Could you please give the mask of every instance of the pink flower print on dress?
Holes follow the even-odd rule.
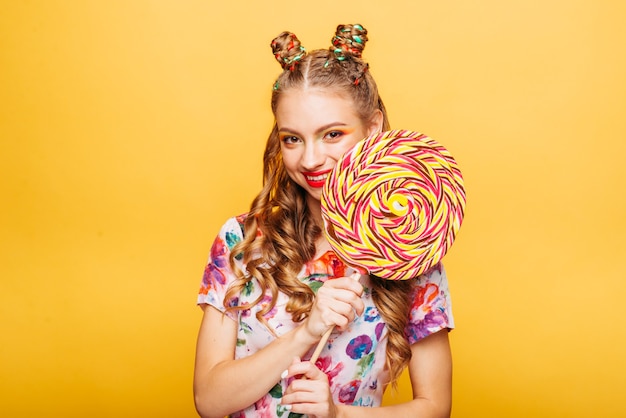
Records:
[[[445,310],[445,298],[440,293],[439,287],[433,283],[429,283],[424,286],[419,286],[411,311],[413,319],[407,327],[406,332],[410,342],[415,342],[445,327],[449,322],[447,314]]]
[[[275,414],[271,411],[272,407],[272,401],[270,396],[265,396],[254,404],[257,415],[255,415],[259,418],[274,418]]]
[[[344,404],[351,404],[354,402],[357,393],[360,386],[361,380],[354,380],[341,387],[338,397],[339,401]]]
[[[200,294],[208,294],[209,289],[216,287],[216,285],[224,285],[226,282],[226,278],[221,269],[228,268],[228,250],[223,240],[219,236],[214,242],[211,249],[210,259],[205,268],[203,276],[202,283],[200,290]]]
[[[333,380],[344,368],[344,364],[342,362],[338,362],[331,370],[332,363],[332,359],[329,355],[324,357],[319,357],[315,364],[319,369],[327,375],[329,382],[329,384],[332,388]]]
[[[262,300],[261,299],[260,305],[261,309],[264,309],[271,304],[272,298],[270,294],[265,294]],[[265,319],[269,319],[274,318],[277,312],[277,309],[275,305],[271,310],[264,315]]]
[[[417,292],[417,297],[413,300],[412,310],[418,310],[423,311],[424,315],[432,309],[433,302],[435,301],[439,294],[439,288],[435,283],[429,283],[424,286],[418,287]]]
[[[346,273],[346,265],[337,257],[335,253],[331,251],[328,251],[318,259],[306,262],[306,276],[309,276],[319,274],[323,274],[327,275],[331,278],[340,277],[344,277]]]

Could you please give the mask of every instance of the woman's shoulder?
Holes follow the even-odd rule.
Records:
[[[231,227],[235,226],[239,226],[237,227],[243,231],[245,223],[248,217],[248,213],[242,213],[244,214],[239,214],[231,217],[226,220],[224,224],[225,225],[230,225]]]
[[[244,236],[244,226],[247,214],[239,215],[227,219],[220,228],[216,238],[214,240],[210,250],[209,259],[209,265],[214,264],[220,267],[224,268],[228,265],[227,261],[230,253],[237,244],[243,240]]]
[[[244,234],[244,228],[248,213],[244,213],[239,215],[233,216],[225,220],[222,224],[219,230],[218,236],[228,244],[228,241],[232,241],[234,239],[238,242],[243,238]],[[233,247],[230,244],[229,247]]]
[[[439,263],[417,278],[411,297],[412,301],[410,312],[409,324],[407,326],[407,334],[411,344],[442,329],[446,328],[450,329],[454,328],[454,319],[452,314],[451,299],[446,275],[443,264]]]
[[[449,305],[449,288],[446,273],[442,263],[439,262],[417,278],[414,283],[412,295],[414,302],[414,307],[423,303],[427,303],[429,301],[427,295],[433,296],[437,295],[443,298],[443,302],[447,302]],[[427,300],[423,300],[425,296]]]
[[[418,286],[423,285],[429,283],[434,283],[438,285],[444,285],[447,289],[447,279],[445,270],[442,262],[440,261],[417,278],[417,282]]]
[[[216,306],[221,310],[225,309],[222,303],[223,296],[229,285],[237,278],[231,269],[229,260],[231,252],[236,245],[242,241],[245,221],[247,214],[229,217],[222,225],[217,236],[214,240],[211,246],[208,262],[206,263],[198,298],[198,303],[207,303]],[[235,262],[241,262],[241,256],[235,255]]]

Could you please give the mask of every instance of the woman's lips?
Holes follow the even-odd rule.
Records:
[[[319,188],[323,187],[329,174],[331,170],[325,170],[327,171],[315,172],[302,172],[303,175],[306,181],[309,186],[315,188]]]

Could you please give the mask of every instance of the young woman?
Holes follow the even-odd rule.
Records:
[[[343,154],[367,135],[390,129],[387,115],[375,83],[361,54],[368,39],[366,30],[360,25],[339,25],[330,49],[307,52],[293,34],[284,31],[271,44],[275,56],[284,69],[274,84],[271,105],[276,119],[264,152],[264,186],[251,205],[249,213],[227,220],[214,241],[198,298],[204,313],[198,337],[194,382],[195,406],[202,417],[306,417],[446,417],[451,413],[451,356],[447,332],[454,326],[444,268],[440,264],[415,280],[393,282],[362,274],[358,281],[350,277],[355,272],[336,257],[323,235],[320,207],[321,189],[329,173]],[[405,367],[409,370],[414,400],[385,408],[380,406],[385,386],[395,382]],[[315,365],[308,361],[323,333],[335,327]]]

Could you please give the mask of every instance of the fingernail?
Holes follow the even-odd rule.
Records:
[[[288,370],[284,370],[281,374],[280,376],[283,380],[284,379],[288,376]]]
[[[291,411],[292,407],[292,405],[290,404],[286,405],[282,405],[281,403],[281,407],[286,411]]]

